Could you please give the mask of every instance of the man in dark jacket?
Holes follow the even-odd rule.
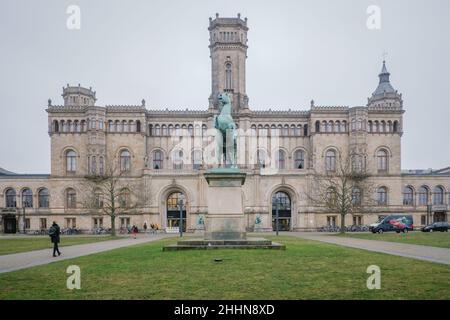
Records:
[[[60,250],[59,252],[58,244],[60,241],[60,228],[58,224],[54,221],[53,222],[53,223],[49,230],[49,235],[51,239],[51,241],[54,245],[53,250],[53,257],[56,257],[56,251],[58,254],[58,256],[61,255]]]

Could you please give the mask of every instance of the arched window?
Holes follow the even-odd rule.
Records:
[[[15,190],[10,188],[11,189],[7,189],[5,193],[6,203],[5,203],[7,208],[14,208],[17,206],[16,199],[16,192]]]
[[[74,189],[70,188],[69,187],[66,191],[66,208],[76,208],[76,192]]]
[[[377,191],[377,200],[379,205],[387,205],[387,188],[385,187],[379,187]]]
[[[403,205],[410,206],[412,206],[414,203],[414,198],[413,191],[412,187],[408,186],[406,186],[403,191]]]
[[[131,119],[128,123],[129,127],[129,132],[135,132],[136,130],[135,126],[135,122],[132,120]]]
[[[380,132],[385,133],[386,131],[386,123],[383,119],[383,121],[381,121]]]
[[[357,206],[361,205],[361,189],[357,187],[354,187],[352,191],[352,205]]]
[[[304,169],[305,167],[305,162],[304,151],[302,150],[296,150],[294,154],[294,168],[297,169]]]
[[[296,125],[298,126],[293,125],[293,135],[296,136],[301,136],[302,130],[302,126],[300,125]]]
[[[181,131],[180,126],[181,125],[177,124],[175,126],[175,135],[177,136],[181,136]]]
[[[33,197],[31,189],[27,188],[22,191],[22,207],[27,208],[32,208],[33,206]]]
[[[127,188],[123,188],[125,189],[122,189],[119,195],[119,204],[121,208],[128,208],[130,205],[130,192]]]
[[[202,157],[202,151],[200,150],[194,150],[192,155],[193,167],[194,170],[198,170],[201,169],[202,163],[203,162]]]
[[[122,150],[120,153],[120,171],[123,172],[129,171],[131,166],[131,155],[129,151],[127,150]]]
[[[286,155],[284,151],[282,150],[277,150],[276,156],[277,154],[276,162],[278,170],[279,169],[286,169],[286,165],[285,161]]]
[[[315,132],[320,132],[320,121],[316,121],[315,126]]]
[[[76,172],[77,167],[76,164],[77,161],[76,160],[77,156],[75,151],[71,150],[68,150],[66,153],[66,171],[69,172]]]
[[[392,120],[391,122],[390,119],[387,123],[387,132],[392,132],[393,130]]]
[[[122,123],[122,132],[129,132],[129,126],[127,121],[125,120],[123,120]]]
[[[259,167],[264,168],[265,168],[266,164],[267,155],[264,149],[258,149],[257,152],[257,163]]]
[[[308,136],[308,126],[306,123],[303,127],[303,134],[304,136]]]
[[[167,127],[164,123],[161,127],[161,132],[162,136],[167,136],[168,134]]]
[[[231,63],[227,63],[225,67],[225,89],[230,90],[232,89],[232,68]]]
[[[382,149],[377,152],[377,164],[378,172],[382,173],[386,173],[388,170],[388,152],[384,149]]]
[[[161,135],[160,126],[161,125],[157,124],[154,126],[154,136],[159,136]]]
[[[38,207],[41,208],[48,208],[49,206],[49,192],[47,188],[43,188],[39,190],[38,195]]]
[[[282,130],[282,135],[285,136],[289,136],[289,126],[287,125],[285,125]]]
[[[256,137],[257,136],[257,132],[256,125],[253,124],[251,127],[250,133],[252,137]]]
[[[140,120],[137,120],[136,123],[136,132],[139,132],[140,134],[141,130],[141,124]]]
[[[57,133],[59,132],[59,124],[57,120],[54,120],[53,123],[53,131]]]
[[[183,151],[181,150],[177,150],[173,151],[173,169],[178,170],[184,169],[183,168]]]
[[[436,205],[443,205],[444,203],[444,190],[442,187],[438,186],[434,188],[433,197],[433,204]]]
[[[418,192],[419,198],[419,205],[424,206],[428,205],[429,201],[429,189],[425,186],[421,186],[423,187],[420,187]]]
[[[341,130],[339,131],[343,132],[347,132],[347,123],[344,119],[344,121],[342,121],[341,126]]]
[[[155,150],[153,153],[153,169],[157,169],[156,170],[164,168],[163,167],[163,154],[161,150]]]
[[[207,129],[207,128],[206,124],[203,124],[202,127],[202,136],[205,137],[206,137]]]
[[[333,150],[328,150],[326,153],[325,159],[325,163],[326,171],[332,172],[336,171],[336,152]]]
[[[168,126],[168,134],[170,137],[173,133],[173,126],[174,125],[170,124]]]
[[[86,122],[87,121],[83,120],[81,122],[81,132],[86,132],[86,128],[87,130],[86,126]]]
[[[398,121],[394,121],[393,126],[393,132],[395,133],[399,132],[399,128]]]
[[[370,119],[368,122],[368,132],[371,133],[373,132],[373,123]]]
[[[333,121],[329,121],[327,125],[327,132],[331,133],[332,131],[333,133],[334,123]]]
[[[104,173],[104,159],[101,155],[99,158],[99,173],[100,175],[104,175],[105,171]]]
[[[341,128],[341,126],[340,121],[336,121],[334,124],[333,132],[339,133]]]
[[[189,124],[188,127],[188,134],[189,136],[193,136],[194,132],[194,128],[192,124]]]
[[[91,159],[91,174],[96,174],[97,172],[97,163],[96,156],[92,156]]]
[[[103,197],[102,193],[100,189],[96,189],[94,192],[94,207],[98,209],[103,208],[104,203],[103,201]]]
[[[74,132],[79,133],[81,130],[79,122],[79,120],[75,120],[74,123]]]

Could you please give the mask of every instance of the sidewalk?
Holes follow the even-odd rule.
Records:
[[[324,242],[343,246],[361,249],[376,252],[399,256],[421,260],[450,265],[450,249],[420,245],[404,244],[400,243],[374,240],[359,239],[355,238],[340,237],[315,233],[292,232],[291,235],[293,235],[305,239]]]
[[[53,262],[65,260],[115,249],[154,241],[175,236],[173,235],[162,234],[154,235],[144,234],[146,235],[138,235],[137,239],[135,239],[131,236],[123,239],[111,240],[79,245],[60,247],[61,256],[57,257],[52,257],[52,245],[47,249],[4,255],[0,256],[0,273],[8,272],[46,264]]]

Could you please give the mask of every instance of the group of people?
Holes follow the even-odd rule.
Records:
[[[149,231],[152,235],[153,234],[157,232],[159,227],[158,228],[158,224],[151,223],[150,226]],[[148,227],[147,222],[144,222],[144,231],[146,234]]]

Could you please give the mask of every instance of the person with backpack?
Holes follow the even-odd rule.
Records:
[[[59,255],[60,257],[61,253],[59,250],[58,244],[60,241],[60,228],[58,224],[54,221],[51,227],[50,228],[48,233],[54,246],[53,249],[53,257],[56,257],[56,252],[58,253],[58,257]]]

